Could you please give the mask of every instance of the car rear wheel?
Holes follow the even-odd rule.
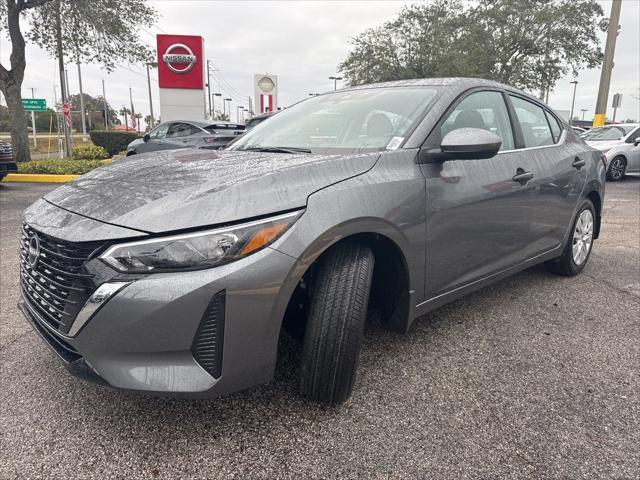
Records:
[[[300,379],[301,392],[308,399],[333,405],[340,404],[348,399],[352,391],[356,376],[356,371],[363,337],[374,264],[374,255],[369,247],[353,243],[345,243],[335,247],[321,259],[316,273],[304,341]]]
[[[589,258],[593,244],[594,229],[595,223],[595,211],[591,200],[585,200],[579,210],[573,225],[569,240],[561,257],[553,261],[547,262],[548,269],[554,273],[567,276],[571,276],[579,274],[586,264]]]
[[[607,179],[614,181],[618,181],[622,179],[626,172],[626,160],[621,156],[617,156],[612,160],[607,173]]]

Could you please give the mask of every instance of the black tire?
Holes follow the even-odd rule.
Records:
[[[588,209],[591,213],[594,220],[594,229],[595,227],[595,210],[591,200],[585,199],[574,219],[567,243],[563,252],[562,256],[554,260],[546,262],[548,270],[556,274],[566,276],[575,276],[583,270],[589,259],[593,246],[593,236],[586,257],[579,266],[574,260],[573,254],[574,234],[578,220],[583,212]]]
[[[302,356],[300,379],[301,394],[311,400],[332,405],[341,404],[348,399],[352,391],[356,376],[356,371],[364,332],[374,264],[374,255],[369,247],[353,243],[345,243],[335,247],[321,259],[317,269],[307,323]]]
[[[606,179],[613,181],[619,181],[623,179],[626,173],[626,169],[627,165],[625,158],[621,156],[616,156],[611,162],[607,171]]]

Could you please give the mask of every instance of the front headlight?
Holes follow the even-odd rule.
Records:
[[[214,267],[240,259],[265,247],[273,242],[295,222],[302,212],[298,211],[291,213],[230,227],[125,243],[114,245],[99,257],[103,261],[120,272],[129,273],[147,273],[165,271],[198,269]]]

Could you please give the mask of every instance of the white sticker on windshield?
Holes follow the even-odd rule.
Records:
[[[399,148],[404,139],[404,137],[393,137],[388,144],[386,148],[388,150],[395,150]]]

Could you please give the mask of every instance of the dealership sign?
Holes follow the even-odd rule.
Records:
[[[158,72],[160,88],[187,89],[204,89],[204,41],[201,36],[183,35],[157,35]]]
[[[272,112],[277,110],[277,75],[261,74],[254,74],[254,85],[255,105],[258,113]]]

